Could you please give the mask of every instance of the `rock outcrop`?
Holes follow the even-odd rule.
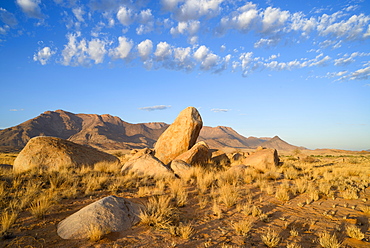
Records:
[[[31,139],[29,141],[19,154],[15,160],[13,168],[17,171],[24,171],[35,167],[46,168],[54,170],[57,170],[62,167],[78,167],[84,165],[88,165],[92,166],[99,162],[120,163],[117,157],[93,148],[81,145],[63,139],[52,137],[39,136]]]
[[[84,239],[89,237],[89,232],[91,227],[98,228],[104,233],[107,234],[111,232],[120,232],[129,229],[140,221],[139,215],[141,210],[141,205],[132,202],[124,198],[113,196],[108,196],[97,201],[83,208],[77,212],[71,215],[59,223],[57,228],[57,232],[60,237],[64,239]]]
[[[168,164],[178,156],[183,153],[190,149],[195,143],[198,137],[203,124],[201,117],[199,113],[196,108],[192,107],[188,107],[181,112],[175,120],[158,139],[155,145],[155,156],[161,161],[165,164]]]
[[[279,159],[278,155],[277,150],[273,149],[261,149],[263,150],[258,150],[254,153],[244,159],[243,164],[248,165],[258,170],[264,171],[265,172],[270,170],[274,170],[277,168],[275,167],[279,165]]]
[[[172,161],[170,166],[174,173],[180,177],[180,178],[189,171],[192,167],[192,166],[185,162],[181,160],[176,160],[176,159]]]
[[[217,151],[212,152],[211,156],[211,160],[213,164],[218,165],[224,166],[225,165],[230,165],[230,160],[226,153],[220,150],[215,150]]]
[[[194,165],[198,164],[201,165],[207,163],[210,158],[209,149],[208,145],[204,142],[202,141],[197,143],[189,150],[176,157],[175,160],[181,160],[187,163],[187,164]]]
[[[132,159],[131,159],[124,164],[121,170],[122,173],[134,172],[140,175],[145,175],[155,177],[174,177],[174,174],[171,169],[170,169],[159,160],[151,154],[147,153],[145,153],[140,156]]]

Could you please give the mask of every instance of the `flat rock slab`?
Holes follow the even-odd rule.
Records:
[[[106,234],[112,232],[120,232],[129,229],[140,221],[139,215],[141,210],[141,205],[132,202],[124,198],[113,196],[108,196],[97,201],[83,208],[77,212],[71,215],[59,223],[57,228],[57,232],[60,237],[64,239],[84,239],[89,237],[89,228],[93,226],[100,229]]]

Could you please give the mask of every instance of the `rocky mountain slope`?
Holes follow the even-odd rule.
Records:
[[[9,128],[0,131],[0,147],[11,147],[17,149],[23,148],[30,138],[37,136],[51,136],[66,139],[81,144],[90,146],[101,149],[122,149],[152,147],[159,137],[169,125],[161,122],[132,124],[124,121],[117,117],[106,114],[102,115],[90,114],[76,114],[61,110],[47,111],[36,117],[16,126]],[[230,127],[210,127],[204,126],[201,131],[198,140],[206,142],[212,148],[220,149],[225,147],[234,148],[254,148],[258,146],[262,146],[284,150],[290,150],[296,148],[277,137],[272,138],[259,138],[251,137],[247,138],[239,134]]]

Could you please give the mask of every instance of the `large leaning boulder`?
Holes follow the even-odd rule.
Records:
[[[147,153],[143,153],[141,156],[131,159],[124,164],[121,170],[122,173],[134,172],[140,175],[145,175],[155,177],[174,177],[174,174],[171,169],[170,169],[159,160],[151,154]]]
[[[13,168],[17,171],[23,171],[28,170],[34,167],[44,168],[48,168],[53,170],[57,170],[62,167],[78,167],[84,165],[89,165],[91,166],[99,162],[119,163],[120,161],[117,157],[90,147],[77,144],[67,140],[53,137],[40,136],[30,139],[26,145],[15,159]]]
[[[155,156],[160,160],[166,165],[176,158],[176,157],[190,149],[195,143],[198,137],[203,124],[201,117],[199,113],[195,107],[189,107],[180,112],[180,113],[173,123],[166,129],[164,133],[160,136],[155,145]]]
[[[175,158],[177,160],[181,160],[185,162],[190,165],[203,164],[207,163],[210,158],[209,148],[207,144],[203,141],[196,143],[191,149],[183,153]]]
[[[279,159],[278,154],[276,149],[263,149],[261,150],[257,150],[256,152],[244,159],[243,164],[248,165],[258,170],[260,170],[264,172],[271,170],[275,170],[279,163]]]
[[[97,201],[83,208],[65,219],[58,224],[57,232],[60,237],[64,239],[83,239],[89,237],[89,232],[92,227],[97,228],[104,232],[106,234],[112,232],[120,232],[129,229],[140,221],[139,215],[141,211],[141,205],[132,202],[124,198],[113,196],[108,196]]]

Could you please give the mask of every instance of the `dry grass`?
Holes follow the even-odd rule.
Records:
[[[96,225],[90,224],[87,228],[87,235],[89,240],[93,242],[95,242],[101,240],[103,236],[107,233],[110,233],[106,230],[103,230],[101,227]]]
[[[170,203],[172,197],[163,195],[164,196],[153,196],[149,198],[148,202],[145,206],[145,209],[141,212],[139,216],[142,224],[159,228],[167,229],[174,219],[176,215],[176,210]]]
[[[338,248],[342,246],[341,243],[342,242],[339,242],[335,234],[332,234],[332,235],[325,231],[325,232],[319,234],[319,238],[318,240],[320,245],[324,248]]]
[[[269,228],[268,228],[266,232],[265,233],[261,235],[261,239],[264,244],[269,247],[277,247],[279,244],[281,240],[281,238],[279,234],[275,231]]]
[[[229,183],[225,183],[221,185],[220,184],[219,193],[219,201],[225,204],[226,207],[231,207],[235,205],[238,201],[240,194],[238,189],[237,186],[228,184]]]
[[[365,234],[362,232],[360,228],[355,225],[347,225],[346,228],[346,232],[349,237],[359,240],[363,240],[365,238]]]
[[[46,195],[42,195],[33,201],[30,205],[30,211],[33,216],[37,218],[41,218],[45,216],[50,209],[52,205],[53,201],[50,196]]]
[[[329,234],[337,231],[338,222],[355,218],[359,219],[370,214],[369,200],[370,172],[370,157],[356,157],[357,163],[348,163],[347,158],[322,156],[314,159],[320,161],[312,163],[282,157],[282,161],[287,164],[275,170],[262,173],[250,168],[241,173],[226,172],[228,168],[213,168],[211,164],[206,167],[192,167],[187,174],[179,179],[144,177],[132,173],[118,174],[106,164],[98,164],[93,167],[73,168],[63,168],[59,171],[53,171],[35,169],[25,173],[16,173],[12,171],[0,171],[0,210],[2,223],[11,223],[6,225],[1,224],[3,234],[32,235],[37,232],[40,237],[44,237],[44,226],[50,230],[44,247],[52,247],[50,235],[56,240],[55,225],[62,218],[99,198],[112,194],[144,202],[145,207],[140,216],[142,220],[140,227],[134,227],[129,232],[140,232],[135,245],[117,238],[114,244],[103,236],[109,231],[103,230],[92,230],[91,241],[100,240],[99,245],[118,247],[129,247],[151,245],[155,247],[233,247],[275,246],[296,248],[313,246],[312,240],[324,247],[341,247],[337,237]],[[339,232],[353,238],[347,238],[345,242],[354,247],[355,239],[367,238],[367,230],[355,226]],[[26,220],[33,228],[17,230]],[[284,230],[280,233],[285,240],[281,239],[280,235],[267,227]],[[293,223],[304,220],[303,229]],[[19,213],[15,225],[11,214]],[[73,202],[78,208],[64,205]],[[64,241],[72,247],[75,241]],[[31,210],[37,218],[29,218]],[[319,237],[314,236],[329,230]],[[10,244],[9,240],[3,240],[6,244]],[[169,240],[168,232],[173,235]],[[78,243],[82,246],[87,244]]]
[[[246,220],[241,220],[232,224],[232,226],[234,229],[237,235],[247,236],[248,234],[251,230],[253,226],[253,222],[249,219],[244,219]]]
[[[4,211],[1,216],[0,222],[1,224],[1,229],[0,236],[2,236],[6,234],[9,230],[12,225],[13,225],[17,218],[18,214],[14,211]]]

